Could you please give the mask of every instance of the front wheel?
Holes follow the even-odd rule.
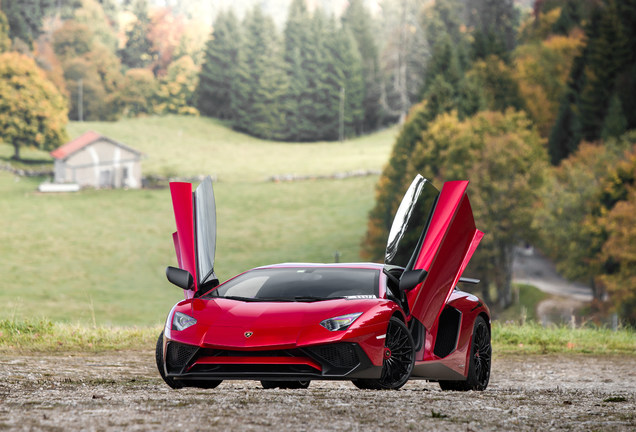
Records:
[[[163,330],[158,338],[156,346],[156,363],[160,374],[165,383],[173,389],[180,389],[184,387],[194,387],[208,389],[216,388],[223,380],[199,380],[181,381],[177,381],[172,378],[165,375],[163,355]]]
[[[439,381],[440,388],[443,390],[466,391],[471,390],[484,391],[487,387],[489,382],[492,352],[490,331],[486,322],[482,316],[478,316],[474,323],[468,374],[466,381]]]
[[[409,330],[403,322],[396,317],[392,317],[389,322],[386,335],[383,366],[380,379],[362,379],[352,380],[352,384],[361,389],[391,389],[395,390],[401,388],[409,379],[413,369],[415,359],[414,350],[414,342]]]
[[[156,363],[160,374],[162,378],[167,385],[173,389],[178,389],[183,388],[182,383],[178,382],[171,378],[166,376],[165,374],[163,356],[163,330],[159,336],[157,341],[156,348]]]

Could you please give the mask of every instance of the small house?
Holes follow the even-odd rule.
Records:
[[[98,188],[140,188],[142,183],[141,162],[143,154],[113,139],[104,136],[94,131],[89,131],[58,148],[50,153],[55,160],[54,171],[54,183],[73,183],[83,187],[87,186]]]

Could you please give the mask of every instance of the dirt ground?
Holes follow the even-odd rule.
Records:
[[[173,391],[161,381],[155,366],[152,352],[127,351],[101,354],[57,355],[1,355],[0,360],[0,430],[90,431],[113,430],[175,430],[192,431],[225,430],[363,431],[378,430],[475,431],[594,430],[611,431],[636,430],[636,357],[544,356],[495,358],[490,385],[485,392],[442,392],[436,384],[423,381],[411,381],[400,391],[357,390],[348,382],[313,381],[307,390],[263,390],[256,381],[226,381],[214,390],[185,389]]]

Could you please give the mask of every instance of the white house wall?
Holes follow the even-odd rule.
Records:
[[[58,183],[72,182],[82,186],[103,187],[122,187],[139,188],[141,184],[141,176],[140,155],[106,140],[99,140],[84,147],[63,160],[56,161],[55,178]]]

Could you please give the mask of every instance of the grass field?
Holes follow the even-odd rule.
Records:
[[[331,262],[337,250],[343,261],[357,261],[360,242],[366,228],[367,213],[373,204],[376,176],[345,179],[278,183],[264,181],[269,175],[288,173],[311,175],[363,169],[381,169],[388,157],[395,129],[342,143],[292,144],[264,142],[233,132],[215,121],[201,118],[168,117],[129,120],[113,123],[77,123],[69,125],[69,136],[74,137],[85,130],[94,129],[142,151],[147,156],[142,165],[145,173],[180,175],[213,174],[220,180],[215,185],[218,216],[217,273],[222,280],[250,267],[276,262],[293,261]],[[167,282],[164,275],[165,265],[174,265],[175,261],[170,234],[175,229],[168,190],[87,190],[74,194],[42,194],[35,192],[40,178],[22,178],[0,170],[0,273],[2,277],[0,293],[0,319],[18,320],[44,318],[59,322],[107,325],[153,325],[161,322],[172,304],[182,298],[182,292]],[[46,152],[26,149],[24,166],[41,166],[49,158]],[[0,160],[10,158],[11,146],[0,144]]]
[[[133,349],[151,351],[161,330],[161,325],[138,327],[122,327],[92,326],[54,322],[47,320],[28,320],[24,321],[0,320],[0,353],[45,352],[96,352],[114,350]],[[493,352],[495,356],[510,354],[568,354],[617,355],[636,355],[636,332],[631,329],[622,329],[615,331],[600,327],[591,327],[572,329],[565,326],[553,326],[545,328],[533,322],[523,325],[494,322],[492,329]]]
[[[74,138],[89,130],[93,130],[122,142],[144,153],[147,157],[143,163],[144,174],[189,175],[209,174],[215,176],[222,182],[248,182],[261,181],[273,175],[289,174],[306,175],[323,175],[354,170],[381,169],[386,162],[398,129],[392,128],[370,135],[342,142],[288,143],[265,141],[235,132],[219,121],[203,117],[166,116],[135,119],[125,119],[114,123],[96,122],[71,123],[68,127],[69,137]]]

